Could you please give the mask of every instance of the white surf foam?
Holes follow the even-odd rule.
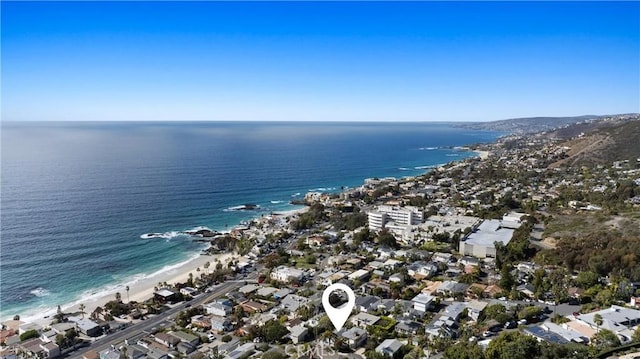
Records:
[[[32,290],[31,289],[30,293],[37,297],[44,297],[50,295],[51,293],[50,291],[44,288],[40,287],[37,288]]]

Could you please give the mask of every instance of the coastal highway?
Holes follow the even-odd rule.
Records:
[[[258,272],[256,271],[239,280],[230,281],[224,282],[212,288],[211,293],[204,293],[195,298],[190,301],[181,303],[166,311],[151,318],[141,321],[126,328],[96,340],[89,345],[73,352],[69,353],[66,357],[73,358],[81,358],[83,354],[90,350],[101,351],[123,342],[125,339],[145,331],[150,333],[152,328],[162,328],[162,323],[166,321],[172,321],[176,314],[185,309],[188,305],[193,306],[197,306],[214,299],[222,296],[243,286],[245,281],[255,281],[258,276]]]

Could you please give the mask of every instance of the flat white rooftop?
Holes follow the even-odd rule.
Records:
[[[466,243],[480,246],[493,247],[494,242],[499,242],[505,245],[509,243],[512,237],[514,230],[509,228],[505,228],[501,226],[501,220],[486,220],[480,224],[480,225],[475,232],[471,233],[466,240]]]

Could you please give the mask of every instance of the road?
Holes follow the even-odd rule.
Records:
[[[150,332],[153,327],[161,328],[161,323],[175,317],[176,314],[185,309],[187,305],[198,306],[235,290],[243,286],[245,281],[254,281],[258,275],[257,271],[250,274],[245,278],[240,280],[224,282],[214,287],[211,293],[204,293],[188,302],[181,303],[170,309],[158,315],[135,324],[120,331],[108,335],[93,342],[90,346],[82,348],[67,355],[67,357],[76,358],[81,358],[83,354],[90,350],[101,351],[109,348],[113,345],[122,343],[125,339],[145,331]]]

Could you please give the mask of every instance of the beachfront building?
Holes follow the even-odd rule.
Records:
[[[29,358],[29,356],[37,358],[54,358],[60,355],[61,352],[59,347],[56,343],[43,341],[41,338],[33,338],[20,343],[19,343],[17,347],[21,353],[25,353]]]
[[[294,268],[286,266],[280,266],[274,269],[273,269],[270,275],[271,279],[283,282],[298,281],[302,281],[304,277],[304,271]]]
[[[506,246],[511,241],[515,226],[520,224],[509,221],[504,224],[508,224],[509,228],[503,226],[503,221],[499,220],[486,220],[479,225],[477,229],[473,232],[464,240],[459,243],[459,252],[462,254],[482,258],[490,257],[495,258],[496,255],[495,242],[498,242]]]
[[[387,227],[393,227],[394,230],[405,230],[414,225],[419,225],[423,220],[423,213],[418,208],[409,206],[403,207],[384,205],[379,205],[376,211],[368,212],[368,224],[370,230],[377,231]]]
[[[162,288],[154,292],[154,296],[158,301],[163,302],[174,302],[177,298],[177,293],[172,290],[168,288]]]

